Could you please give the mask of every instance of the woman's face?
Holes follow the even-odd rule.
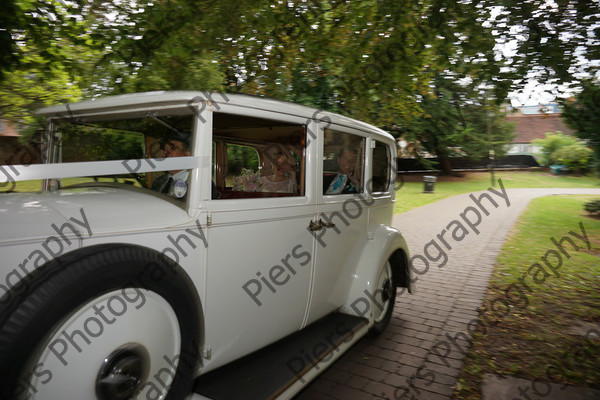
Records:
[[[275,159],[273,165],[273,169],[275,174],[279,176],[285,176],[289,170],[290,169],[290,165],[287,159],[284,155],[278,155]]]

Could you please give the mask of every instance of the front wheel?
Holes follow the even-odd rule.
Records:
[[[88,248],[52,261],[29,276],[29,290],[15,301],[7,304],[0,312],[2,329],[0,333],[0,372],[5,383],[0,388],[0,399],[64,400],[69,399],[125,400],[134,399],[181,399],[189,392],[198,357],[201,318],[198,295],[190,279],[180,267],[162,255],[138,246],[101,245]]]
[[[396,297],[396,289],[395,282],[391,265],[389,261],[387,261],[379,275],[376,283],[372,306],[374,313],[374,322],[369,332],[369,336],[373,337],[377,336],[383,332],[389,323],[391,319]]]

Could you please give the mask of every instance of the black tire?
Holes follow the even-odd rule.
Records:
[[[35,364],[54,332],[83,306],[100,297],[116,290],[141,290],[166,303],[166,308],[173,311],[178,327],[179,359],[166,399],[172,400],[183,399],[191,390],[193,376],[199,359],[199,344],[203,341],[201,325],[202,316],[199,298],[194,284],[181,267],[165,256],[147,248],[133,245],[104,244],[85,248],[62,256],[37,269],[27,277],[28,289],[22,293],[6,293],[0,301],[0,374],[2,382],[0,386],[0,399],[20,399],[32,389],[24,390],[23,377]],[[64,399],[71,399],[69,387],[65,387]],[[112,397],[104,394],[98,398]]]
[[[371,305],[375,311],[383,309],[384,311],[375,321],[368,333],[368,337],[377,337],[385,330],[391,319],[396,297],[396,282],[392,266],[388,260],[384,266],[376,282],[380,283],[375,291],[375,296],[374,296],[379,304],[373,304]]]

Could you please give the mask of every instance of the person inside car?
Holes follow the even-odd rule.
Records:
[[[175,198],[183,198],[187,192],[187,180],[189,176],[189,170],[170,170],[172,171],[167,171],[152,182],[152,190],[162,193],[166,193]],[[190,156],[189,142],[186,138],[178,137],[168,137],[164,143],[163,151],[164,149],[163,158]]]
[[[272,166],[273,174],[268,176],[264,176],[260,178],[260,185],[258,191],[262,192],[283,193],[296,193],[298,189],[296,178],[295,163],[291,158],[282,153],[279,153],[274,156],[272,160]]]
[[[355,171],[357,160],[357,152],[353,147],[345,146],[340,150],[336,159],[338,166],[338,172],[332,179],[330,178],[324,177],[325,194],[339,194],[356,193],[360,192],[360,181],[358,175]]]

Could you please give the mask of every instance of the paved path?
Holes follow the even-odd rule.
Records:
[[[436,267],[443,261],[431,262],[427,273],[416,275],[416,294],[411,295],[404,293],[398,297],[392,320],[386,332],[376,339],[364,338],[296,398],[304,400],[327,399],[377,399],[446,400],[452,398],[453,389],[469,342],[466,337],[468,323],[477,317],[497,254],[514,223],[532,198],[555,194],[600,194],[600,189],[507,189],[510,206],[499,196],[486,191],[498,204],[497,209],[486,199],[481,200],[483,206],[489,213],[488,217],[480,211],[483,220],[477,227],[479,234],[467,226],[469,233],[460,241],[452,240],[451,233],[457,229],[453,224],[443,236],[451,250],[444,247],[449,261],[441,268]],[[474,201],[466,194],[452,197],[394,216],[393,225],[401,230],[407,239],[412,256],[424,253],[424,246],[433,239],[440,243],[438,236],[454,219],[466,225],[460,215],[470,206],[475,206]],[[436,259],[438,253],[432,245],[428,248],[431,259]],[[415,262],[415,267],[422,273],[425,269],[424,264]],[[475,212],[470,211],[465,216],[476,222]],[[549,233],[549,238],[564,233]],[[482,192],[473,193],[477,198]]]

